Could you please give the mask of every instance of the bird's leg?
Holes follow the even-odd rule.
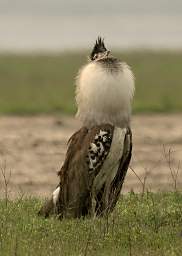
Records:
[[[59,197],[60,189],[59,185],[54,191],[50,199],[46,200],[46,201],[39,211],[38,214],[39,216],[48,217],[52,214],[57,214],[57,204]]]
[[[96,197],[92,198],[92,213],[91,214],[92,218],[96,218],[96,203],[97,203],[95,198]]]
[[[95,189],[92,189],[91,196],[91,217],[94,218],[96,217],[96,205],[97,203],[96,198],[96,194]]]

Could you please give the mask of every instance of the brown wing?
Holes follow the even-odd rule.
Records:
[[[108,124],[93,127],[89,129],[85,127],[82,128],[71,137],[68,144],[68,148],[63,166],[62,167],[58,174],[60,178],[60,182],[58,186],[60,188],[58,200],[56,203],[56,212],[60,217],[80,217],[91,213],[92,209],[92,186],[95,178],[99,173],[102,168],[104,161],[108,154],[112,142],[114,127]],[[104,200],[104,186],[98,193],[96,199],[97,203],[96,212],[99,215],[106,210],[112,210],[117,202],[131,157],[131,132],[128,128],[125,138],[123,152],[117,173],[110,187],[109,205],[101,204]],[[54,206],[52,197],[42,208],[39,213],[44,216],[48,216],[52,211],[51,206]]]
[[[91,196],[90,196],[93,180],[98,170],[101,166],[104,159],[101,159],[98,156],[97,163],[100,160],[101,164],[97,164],[94,169],[91,168],[90,165],[92,161],[90,163],[90,154],[93,154],[91,145],[97,138],[98,134],[102,131],[106,131],[112,135],[113,131],[113,127],[110,125],[100,125],[88,129],[84,127],[77,132],[70,138],[69,145],[66,155],[65,161],[59,173],[58,174],[60,178],[60,188],[61,188],[58,206],[59,207],[59,211],[63,216],[70,217],[79,217],[87,214],[91,206]]]
[[[54,213],[63,215],[63,212],[66,206],[66,202],[69,200],[70,194],[68,185],[74,186],[73,187],[72,193],[76,185],[69,183],[70,178],[75,184],[77,181],[78,176],[76,175],[77,171],[76,169],[78,169],[78,174],[83,171],[84,165],[86,168],[85,164],[82,159],[84,159],[83,153],[84,154],[82,146],[86,147],[85,142],[85,138],[88,133],[88,130],[85,126],[78,131],[71,136],[71,137],[68,141],[68,148],[66,154],[64,163],[61,169],[58,173],[59,178],[60,176],[60,181],[57,187],[60,187],[59,200],[59,201],[56,208],[53,202],[53,196],[51,195],[50,199],[46,201],[39,211],[38,214],[45,217],[48,217],[49,215]],[[80,161],[83,162],[83,166],[77,166]]]

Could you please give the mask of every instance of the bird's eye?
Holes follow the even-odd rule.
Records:
[[[98,54],[96,52],[96,55],[95,53],[93,58],[94,60],[98,58]]]

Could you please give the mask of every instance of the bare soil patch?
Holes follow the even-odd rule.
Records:
[[[0,118],[0,164],[1,168],[6,168],[6,174],[8,178],[11,171],[10,183],[8,187],[10,196],[14,197],[20,194],[31,195],[48,196],[58,183],[57,172],[60,168],[63,161],[66,150],[68,138],[80,127],[80,123],[72,117],[58,116],[15,117],[9,117],[5,116]],[[174,190],[175,180],[177,189],[182,188],[182,118],[182,114],[164,115],[139,115],[133,116],[132,122],[133,140],[133,158],[131,164],[131,168],[128,172],[123,189],[123,193],[132,190],[137,192],[141,192],[143,188],[142,182],[145,180],[145,189],[152,191]],[[0,195],[2,198],[4,190],[4,185],[2,173],[0,173]],[[174,176],[178,171],[178,176]]]

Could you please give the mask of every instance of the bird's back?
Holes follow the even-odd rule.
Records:
[[[123,182],[131,156],[131,134],[130,129],[126,128],[123,129],[106,124],[101,124],[103,125],[95,126],[89,129],[85,127],[82,128],[71,137],[64,163],[59,173],[60,179],[60,187],[61,189],[58,197],[59,213],[63,214],[63,216],[72,217],[79,217],[85,215],[94,213],[98,215],[106,211],[110,211],[116,204]]]

